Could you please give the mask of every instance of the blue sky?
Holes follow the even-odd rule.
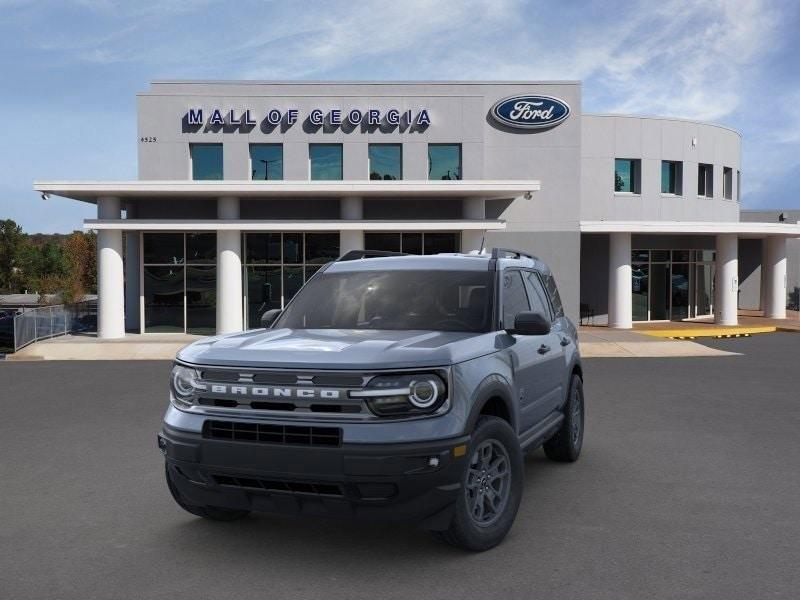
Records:
[[[0,111],[0,218],[13,218],[28,231],[70,231],[80,227],[82,219],[93,216],[93,207],[61,199],[42,200],[30,189],[33,179],[132,179],[136,177],[135,95],[154,79],[178,78],[255,79],[583,79],[583,111],[670,115],[718,122],[743,131],[743,206],[800,208],[800,34],[800,2],[763,0],[531,2],[511,0],[422,0],[309,2],[130,0],[37,1],[0,0]]]

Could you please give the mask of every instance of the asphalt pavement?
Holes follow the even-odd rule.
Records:
[[[0,362],[0,599],[238,598],[413,599],[450,598],[725,599],[798,598],[800,586],[800,333],[703,342],[742,356],[674,358],[590,359],[586,361],[587,431],[582,459],[571,465],[549,463],[539,450],[526,459],[525,492],[517,521],[505,543],[488,553],[470,554],[439,544],[425,533],[408,527],[256,515],[235,523],[208,522],[181,511],[166,490],[155,434],[165,407],[169,362]]]

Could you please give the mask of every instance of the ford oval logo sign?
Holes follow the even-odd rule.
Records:
[[[511,128],[522,129],[540,129],[553,127],[564,121],[570,115],[570,108],[567,103],[557,98],[547,96],[519,95],[500,100],[492,108],[490,112],[493,118],[499,123]]]

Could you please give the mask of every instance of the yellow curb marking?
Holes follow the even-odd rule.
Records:
[[[716,338],[729,337],[745,337],[755,334],[776,332],[779,328],[772,326],[765,326],[763,327],[743,327],[695,328],[644,330],[634,330],[638,333],[655,337],[663,338],[682,339],[694,339],[700,337],[712,337]]]

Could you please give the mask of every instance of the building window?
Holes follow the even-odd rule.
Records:
[[[198,266],[187,264],[186,271],[185,293],[186,303],[186,333],[200,335],[214,335],[216,328],[216,291],[217,270],[216,265],[210,265]]]
[[[143,233],[143,270],[144,332],[184,332],[203,335],[214,334],[216,326],[216,233]]]
[[[674,161],[662,161],[661,166],[661,192],[664,194],[669,194],[678,196],[682,195],[682,162]]]
[[[340,144],[309,144],[310,180],[343,180],[343,146]]]
[[[733,199],[733,172],[732,168],[728,167],[723,167],[723,195],[724,199],[731,200]]]
[[[615,158],[614,188],[614,192],[640,194],[640,183],[641,161],[638,159],[623,159]]]
[[[245,234],[244,239],[244,285],[246,297],[246,328],[250,329],[260,327],[260,318],[267,310],[284,307],[306,281],[326,263],[337,259],[340,251],[339,232],[300,233],[261,232]]]
[[[713,198],[713,165],[701,163],[698,166],[698,196],[702,197]]]
[[[741,171],[737,170],[736,192],[736,198],[737,202],[741,202]]]
[[[250,144],[250,171],[252,180],[283,180],[283,148],[281,144]]]
[[[190,144],[191,170],[193,180],[223,180],[223,144]]]
[[[429,180],[458,180],[462,179],[462,167],[461,144],[428,144],[429,171]]]
[[[364,247],[369,250],[375,250],[395,252],[402,252],[408,254],[431,254],[460,252],[460,234],[456,232],[365,232],[364,237]]]
[[[401,144],[369,144],[369,180],[402,180],[402,148]]]

